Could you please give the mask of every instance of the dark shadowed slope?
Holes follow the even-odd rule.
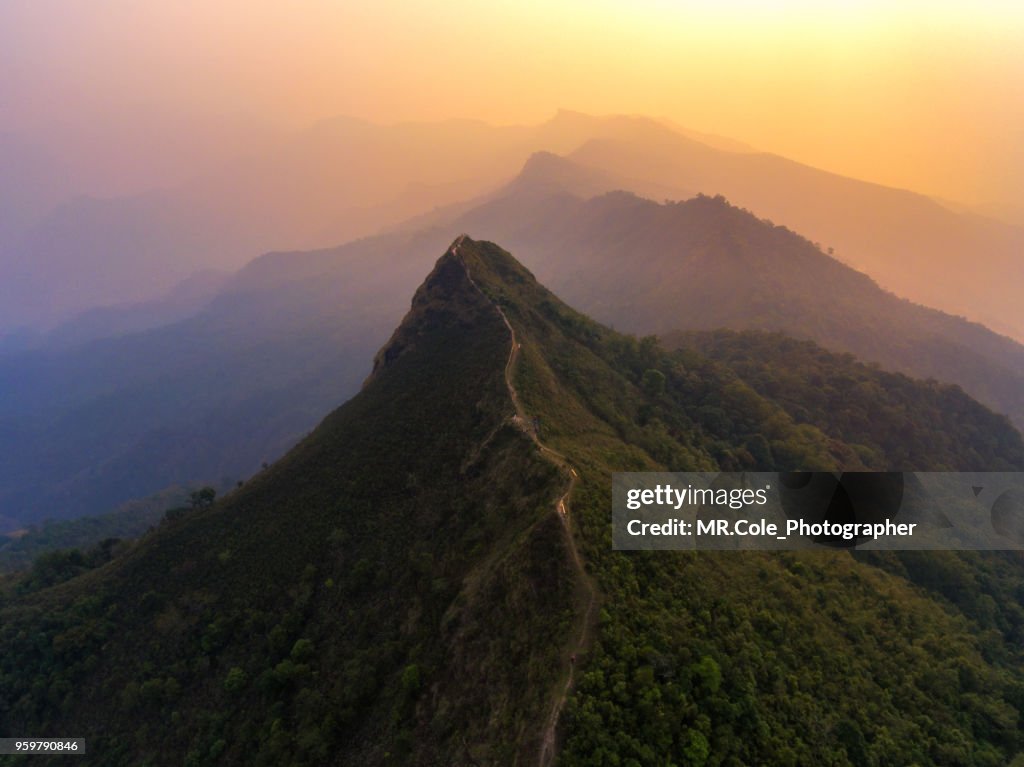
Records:
[[[537,752],[551,681],[556,678],[573,616],[573,573],[555,507],[564,479],[511,420],[514,409],[503,377],[511,339],[495,307],[469,280],[460,261],[445,257],[418,292],[406,320],[381,352],[371,383],[279,463],[214,508],[167,524],[113,565],[45,593],[8,613],[11,627],[46,607],[62,633],[83,619],[74,642],[38,665],[17,649],[18,662],[74,682],[74,699],[47,711],[4,669],[4,730],[46,720],[96,733],[90,744],[95,764],[175,763],[222,758],[256,764],[445,763],[528,763]],[[93,622],[90,604],[108,617]]]
[[[0,360],[0,481],[0,513],[27,522],[48,517],[69,517],[110,510],[129,498],[148,495],[173,483],[229,482],[247,478],[264,462],[277,458],[316,423],[321,415],[351,396],[368,370],[368,361],[400,306],[358,297],[357,291],[339,291],[331,297],[318,287],[277,284],[265,291],[236,291],[221,296],[198,316],[171,326],[73,347],[7,355]]]

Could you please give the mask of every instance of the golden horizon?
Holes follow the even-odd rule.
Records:
[[[229,0],[214,7],[196,0],[142,6],[122,0],[98,0],[85,10],[50,0],[12,0],[0,13],[8,44],[1,56],[6,129],[42,136],[72,153],[89,151],[76,145],[76,130],[95,148],[133,122],[160,133],[161,120],[202,142],[210,124],[233,114],[292,129],[343,114],[381,124],[474,118],[493,125],[537,124],[561,108],[592,114],[635,114],[670,120],[689,129],[722,136],[832,172],[970,203],[1016,202],[1024,155],[1024,6],[1007,3],[835,2],[731,0],[715,3],[660,0],[471,3],[467,0],[384,2],[371,6],[311,1],[299,11],[272,3]]]

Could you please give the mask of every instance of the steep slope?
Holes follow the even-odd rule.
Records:
[[[93,764],[202,763],[215,758],[259,764],[510,763],[536,755],[550,687],[573,620],[574,577],[555,507],[565,480],[510,418],[514,413],[504,376],[510,343],[507,326],[455,257],[445,257],[417,293],[408,317],[381,352],[371,382],[284,459],[210,510],[170,522],[113,564],[9,607],[3,621],[3,729],[88,730]],[[39,656],[24,627],[36,625],[56,648]],[[49,705],[31,690],[42,679],[56,696]]]
[[[0,511],[8,529],[43,519],[105,513],[125,501],[157,492],[171,484],[232,483],[250,476],[262,463],[276,459],[312,428],[323,414],[352,396],[369,371],[371,357],[400,320],[409,298],[432,261],[426,254],[441,252],[451,239],[450,230],[431,229],[413,234],[394,233],[323,251],[267,254],[233,277],[225,289],[199,314],[168,326],[65,348],[61,344],[0,356]]]
[[[998,637],[976,638],[968,620],[897,573],[839,554],[797,557],[614,553],[609,548],[610,470],[866,467],[840,427],[826,432],[796,420],[724,367],[693,351],[665,352],[652,340],[619,335],[567,307],[501,248],[461,237],[446,252],[415,296],[409,315],[378,354],[366,386],[279,462],[213,507],[170,521],[118,558],[65,583],[36,591],[24,584],[8,595],[0,619],[0,729],[11,732],[77,732],[89,737],[91,763],[428,764],[547,764],[556,752],[564,764],[644,763],[654,760],[866,764],[885,755],[897,762],[994,764],[1019,750],[1020,651]],[[980,461],[1022,467],[1021,437],[998,418],[983,423],[1000,432],[995,442],[975,439],[980,409],[950,424],[952,442]],[[935,457],[921,453],[914,468],[929,468]]]

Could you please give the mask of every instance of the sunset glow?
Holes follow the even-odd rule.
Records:
[[[1024,171],[1024,10],[1016,3],[755,2],[610,2],[385,2],[372,4],[309,2],[298,5],[252,2],[138,4],[122,0],[75,4],[13,0],[0,8],[0,99],[8,126],[64,143],[64,151],[112,158],[107,140],[141,156],[164,146],[164,158],[218,141],[214,127],[235,119],[296,127],[343,113],[379,122],[473,118],[504,125],[540,122],[561,107],[596,113],[639,113],[665,117],[690,128],[723,135],[836,172],[971,202],[1012,201]],[[180,163],[126,161],[121,183],[151,168],[168,173]],[[129,123],[147,134],[116,142]],[[108,175],[118,177],[117,162],[107,162]]]

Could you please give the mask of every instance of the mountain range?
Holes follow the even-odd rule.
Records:
[[[983,323],[999,332],[1024,341],[1024,316],[1019,309],[1014,288],[1024,277],[1024,228],[974,213],[957,211],[923,195],[843,177],[766,153],[731,153],[708,147],[684,137],[665,134],[641,141],[595,138],[567,156],[583,166],[654,184],[671,184],[694,193],[719,194],[755,214],[795,229],[847,264],[866,273],[895,295]]]
[[[836,419],[830,405],[789,390],[789,373],[797,361],[836,382],[853,375],[869,385],[879,371],[803,343],[746,360],[741,347],[766,340],[753,336],[693,337],[677,352],[614,331],[569,308],[502,248],[462,236],[448,246],[412,299],[411,309],[381,348],[362,391],[329,415],[285,457],[216,503],[169,519],[135,544],[44,558],[25,577],[5,582],[0,618],[0,727],[7,732],[85,732],[92,764],[550,764],[646,763],[660,757],[678,763],[990,764],[1007,763],[1024,748],[1020,729],[1022,608],[1009,595],[1024,586],[1017,563],[1001,556],[859,556],[839,551],[780,555],[611,551],[608,521],[611,471],[886,468],[901,433],[866,433],[863,419]],[[1024,443],[1016,430],[956,389],[906,380],[892,405],[927,407],[912,422],[949,436],[944,443],[926,439],[905,456],[909,468],[1024,467]]]
[[[470,120],[378,126],[348,117],[327,121],[291,135],[253,131],[234,140],[237,150],[205,166],[188,182],[111,197],[61,187],[58,161],[23,162],[28,153],[17,136],[0,136],[0,152],[11,188],[24,190],[25,200],[13,199],[0,230],[0,331],[43,330],[84,310],[154,298],[199,269],[237,269],[256,253],[273,248],[299,249],[346,241],[500,188],[531,153],[543,150],[560,154],[608,181],[601,190],[623,189],[659,200],[721,194],[737,205],[796,229],[900,296],[975,320],[1021,340],[1024,324],[1012,287],[1020,280],[1024,230],[916,194],[838,176],[733,142],[642,117],[596,117],[565,111],[536,126],[494,127]]]
[[[781,331],[911,376],[960,385],[970,396],[1024,424],[1024,347],[977,324],[899,299],[787,228],[768,223],[720,198],[698,197],[684,202],[659,204],[624,192],[603,193],[620,179],[548,153],[534,156],[512,183],[470,204],[444,208],[385,233],[321,251],[268,253],[239,270],[195,316],[161,327],[69,345],[58,333],[39,349],[0,357],[0,383],[6,395],[0,406],[0,513],[8,530],[37,520],[103,513],[130,499],[194,481],[234,485],[283,453],[328,411],[352,395],[368,371],[366,362],[400,317],[404,302],[428,264],[423,254],[439,251],[456,231],[484,232],[513,248],[546,284],[596,318],[628,332],[661,335],[670,346],[677,331],[720,328]]]
[[[61,162],[14,134],[0,134],[0,165],[5,171],[1,198],[8,201],[0,225],[0,335],[21,327],[39,332],[84,310],[154,298],[199,269],[237,269],[255,254],[276,247],[305,248],[346,241],[443,205],[471,198],[500,186],[534,150],[568,152],[594,137],[625,138],[644,120],[598,118],[564,112],[536,126],[495,127],[473,120],[378,125],[347,117],[324,121],[292,134],[238,125],[229,152],[201,164],[187,181],[146,186],[131,194],[95,194],[63,178]]]

